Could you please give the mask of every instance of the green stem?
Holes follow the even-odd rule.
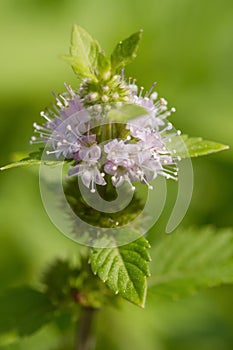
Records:
[[[96,310],[92,308],[83,308],[81,314],[76,333],[75,346],[75,350],[93,350],[94,348],[94,340],[92,334],[92,330],[93,318]]]

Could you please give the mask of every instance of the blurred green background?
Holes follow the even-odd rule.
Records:
[[[115,1],[99,0],[0,0],[0,29],[1,44],[0,65],[1,69],[0,94],[0,141],[1,145],[0,164],[4,164],[12,160],[15,151],[29,152],[32,148],[28,142],[32,133],[32,121],[40,121],[39,112],[52,101],[51,91],[62,92],[64,81],[75,87],[77,83],[71,69],[59,59],[60,55],[68,52],[71,27],[72,23],[78,23],[89,31],[109,53],[117,42],[140,28],[144,28],[144,36],[137,59],[127,70],[126,74],[137,78],[139,84],[148,89],[154,81],[158,82],[158,92],[177,108],[177,112],[171,117],[175,127],[192,136],[201,136],[233,146],[233,0],[119,0]],[[233,321],[232,288],[223,286],[177,302],[153,301],[149,299],[146,310],[141,310],[131,305],[125,305],[122,310],[106,310],[99,315],[97,349],[175,350],[204,350],[233,349]],[[41,202],[38,183],[38,170],[14,169],[0,175],[0,288],[30,283],[37,286],[41,270],[56,256],[74,256],[78,246],[60,234],[49,220]],[[232,149],[225,152],[194,160],[195,185],[191,205],[182,224],[184,228],[189,226],[212,225],[216,227],[232,227],[233,201],[233,166]],[[48,326],[31,338],[23,340],[22,344],[4,347],[8,349],[35,349],[42,350],[55,349],[58,341],[58,334],[55,328]],[[168,214],[166,210],[159,223],[150,235],[151,239],[163,231]],[[106,332],[106,321],[112,331]],[[171,203],[173,199],[173,189],[171,184]]]

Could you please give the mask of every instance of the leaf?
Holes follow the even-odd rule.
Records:
[[[6,170],[11,168],[22,167],[28,167],[36,165],[44,164],[46,165],[55,166],[59,165],[63,163],[63,161],[57,161],[44,159],[42,160],[41,158],[43,153],[43,149],[38,150],[40,151],[29,153],[28,157],[26,157],[18,161],[13,162],[4,166],[0,168],[0,170]]]
[[[51,320],[53,313],[54,309],[48,298],[42,293],[29,287],[21,287],[17,288],[9,289],[0,295],[0,308],[1,312],[0,323],[0,333],[13,332],[17,332],[21,336],[29,335],[36,331]]]
[[[113,291],[133,303],[144,308],[147,289],[147,278],[149,274],[148,262],[151,260],[148,251],[149,245],[147,240],[143,236],[141,238],[133,242],[123,246],[111,248],[95,248],[91,250],[90,261],[93,272],[98,275],[101,280]]]
[[[100,75],[101,75],[104,79],[106,75],[107,79],[109,74],[110,76],[111,63],[109,59],[109,58],[106,57],[104,53],[100,52],[99,51],[97,64],[98,66],[98,71]]]
[[[112,109],[108,112],[107,117],[111,120],[117,122],[121,122],[123,123],[128,121],[134,118],[141,117],[147,115],[148,115],[148,111],[144,108],[138,105],[132,104],[126,103],[128,104],[123,104],[121,107]]]
[[[34,159],[23,159],[23,160],[16,162],[11,163],[4,166],[0,168],[1,171],[6,170],[11,168],[22,167],[28,167],[36,165],[41,165],[42,163],[46,165],[52,166],[56,166],[61,164],[64,162],[62,161],[53,161],[43,160],[45,161]]]
[[[210,141],[204,140],[200,137],[193,137],[189,138],[186,134],[181,136],[175,136],[171,138],[171,142],[166,145],[170,149],[175,149],[176,151],[176,155],[182,157],[180,158],[195,157],[205,155],[217,152],[228,149],[230,147],[229,146],[217,143]]]
[[[72,67],[74,71],[78,76],[80,78],[90,78],[95,80],[95,73],[97,66],[97,61],[100,49],[98,42],[91,37],[88,32],[87,32],[81,27],[75,24],[72,31],[71,40],[70,55],[61,57],[68,62]]]
[[[152,257],[154,262],[152,268],[152,276],[149,282],[149,288],[150,294],[157,296],[164,296],[168,298],[177,299],[184,297],[206,288],[217,286],[223,284],[233,284],[233,230],[220,230],[217,232],[210,228],[206,228],[198,231],[191,230],[184,232],[179,231],[168,236],[164,236],[155,249]]]
[[[139,46],[140,40],[141,40],[143,31],[141,30],[140,30],[129,37],[123,41],[120,42],[115,48],[111,56],[111,63],[113,72],[114,72],[119,69],[124,67],[128,64],[132,62],[136,57]]]

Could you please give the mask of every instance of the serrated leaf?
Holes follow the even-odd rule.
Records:
[[[141,238],[133,242],[123,246],[111,248],[95,248],[91,250],[90,261],[93,272],[98,275],[101,280],[113,291],[117,294],[135,304],[144,308],[147,289],[147,278],[149,275],[149,271],[148,262],[151,260],[148,252],[149,245],[147,240],[143,236]]]
[[[70,55],[61,57],[68,62],[72,67],[74,71],[78,76],[80,78],[88,78],[95,79],[95,73],[97,66],[97,62],[98,56],[100,49],[98,42],[91,37],[88,32],[78,25],[74,25],[72,31],[71,40]]]
[[[160,242],[156,246],[152,255],[153,260],[152,269],[152,276],[149,282],[149,288],[150,294],[159,297],[163,296],[168,298],[177,299],[184,297],[206,288],[216,286],[223,284],[233,284],[233,230],[220,230],[216,233],[213,229],[207,228],[198,231],[192,230],[184,232],[176,232],[168,236],[164,236]]]
[[[36,331],[51,320],[53,314],[54,308],[47,297],[42,293],[29,287],[20,287],[18,288],[10,289],[6,291],[0,295],[0,311],[1,315],[0,320],[0,333],[15,332],[21,336],[29,335]]]
[[[213,153],[228,149],[230,147],[229,146],[218,143],[212,141],[204,140],[200,137],[188,137],[187,135],[184,135],[180,136],[175,136],[171,138],[171,142],[168,143],[167,146],[169,149],[173,149],[176,150],[176,155],[181,157],[182,158],[192,157],[196,157]]]
[[[113,72],[114,72],[119,69],[124,67],[128,64],[132,62],[136,57],[143,31],[141,30],[137,32],[136,32],[126,39],[120,42],[115,48],[111,56],[111,64]]]

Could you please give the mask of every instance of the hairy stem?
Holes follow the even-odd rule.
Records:
[[[82,311],[80,319],[78,325],[76,333],[75,346],[75,350],[93,350],[94,348],[94,340],[91,332],[92,328],[93,318],[96,310],[92,308],[83,308]]]

